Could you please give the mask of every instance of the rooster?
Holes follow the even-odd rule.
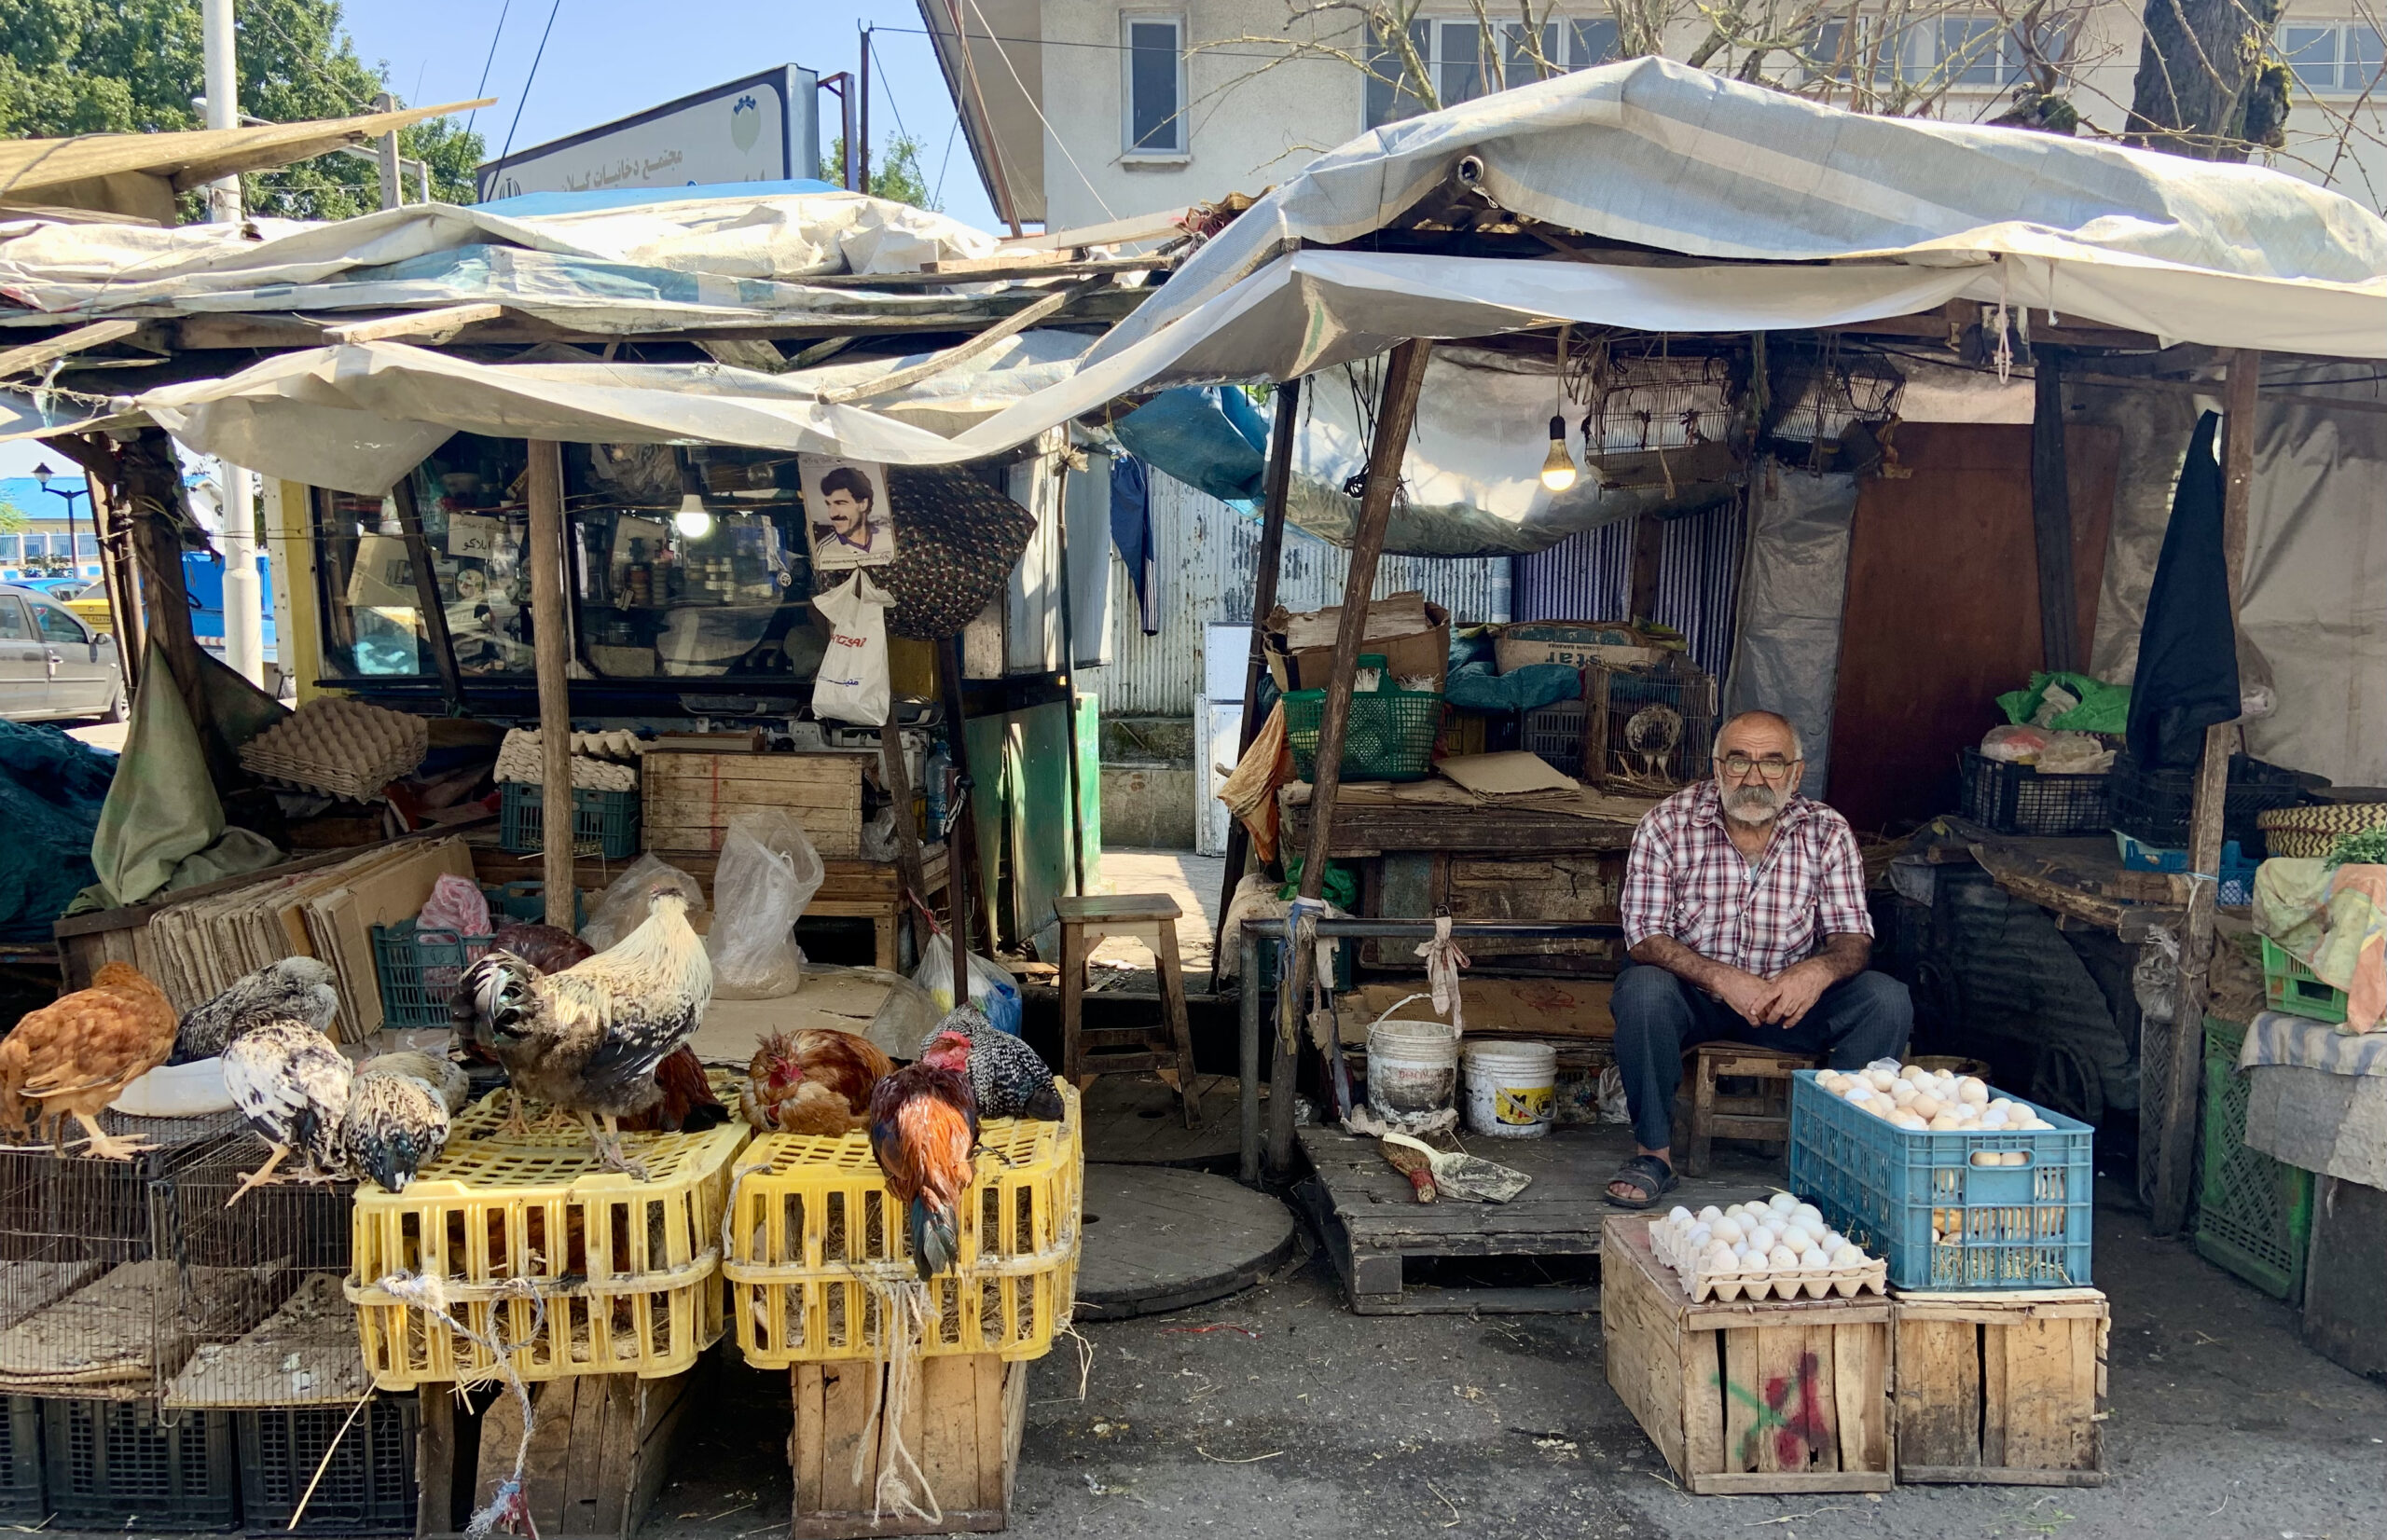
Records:
[[[85,1153],[97,1159],[128,1160],[149,1146],[103,1132],[96,1118],[131,1082],[166,1061],[174,1043],[178,1014],[160,988],[129,963],[110,960],[96,970],[91,985],[25,1014],[0,1045],[0,1106],[21,1125],[37,1118],[41,1132],[62,1156],[59,1119],[72,1115],[90,1135]]]
[[[655,1076],[661,1062],[694,1035],[711,996],[712,971],[702,942],[686,921],[687,899],[676,885],[665,881],[653,888],[648,917],[615,946],[556,973],[544,974],[517,956],[495,950],[467,968],[457,997],[478,1039],[504,1063],[516,1092],[579,1116],[604,1166],[643,1178],[644,1169],[623,1153],[617,1120],[653,1107],[664,1094]]]
[[[237,1108],[270,1147],[269,1158],[257,1171],[243,1177],[225,1206],[230,1207],[254,1189],[272,1181],[281,1164],[296,1148],[307,1164],[298,1180],[331,1180],[338,1175],[338,1132],[350,1106],[352,1068],[331,1039],[305,1021],[283,1019],[259,1023],[232,1039],[221,1054],[225,1085]]]
[[[730,1112],[715,1094],[702,1063],[692,1048],[683,1043],[662,1060],[655,1070],[655,1078],[662,1097],[648,1110],[620,1118],[620,1127],[626,1132],[701,1133],[728,1122]]]
[[[986,1118],[1024,1118],[1058,1122],[1064,1116],[1065,1105],[1049,1066],[1028,1042],[998,1029],[977,1007],[965,1002],[947,1014],[930,1034],[922,1050],[942,1036],[958,1033],[969,1042],[967,1071],[980,1115]]]
[[[340,1163],[352,1175],[370,1177],[391,1193],[402,1193],[422,1167],[442,1151],[449,1134],[451,1115],[462,1108],[469,1085],[460,1067],[444,1059],[414,1052],[378,1055],[356,1070],[345,1109],[335,1134],[334,1148]]]
[[[182,1018],[169,1064],[180,1065],[220,1055],[228,1045],[250,1026],[275,1020],[297,1020],[328,1034],[339,1001],[331,966],[311,956],[286,957],[242,977]]]
[[[972,1179],[978,1122],[975,1100],[965,1074],[971,1053],[970,1038],[956,1031],[934,1037],[918,1063],[899,1068],[879,1082],[872,1096],[869,1131],[873,1152],[894,1201],[905,1209],[907,1238],[915,1266],[923,1282],[954,1265],[959,1254],[958,1217],[961,1197]]]
[[[739,1109],[746,1122],[758,1131],[836,1136],[865,1127],[875,1088],[894,1069],[890,1058],[864,1037],[826,1028],[769,1035],[759,1044],[739,1093]]]

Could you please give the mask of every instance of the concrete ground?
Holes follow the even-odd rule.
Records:
[[[113,752],[122,752],[129,731],[129,722],[103,723],[66,726],[69,736],[90,746]]]
[[[1219,910],[1224,867],[1223,858],[1199,856],[1191,850],[1154,850],[1106,847],[1102,854],[1100,891],[1112,894],[1166,893],[1177,901],[1181,915],[1177,928],[1181,967],[1188,972],[1206,971],[1211,967],[1212,936]],[[1151,952],[1141,942],[1112,938],[1097,946],[1092,957],[1097,967],[1107,964],[1120,970],[1149,971],[1153,966]]]
[[[1023,1540],[1134,1533],[1140,1540],[1239,1536],[1633,1537],[1710,1540],[1838,1536],[2208,1540],[2366,1540],[2387,1533],[2387,1387],[2345,1373],[2297,1344],[2291,1312],[2200,1259],[2187,1244],[2150,1240],[2139,1214],[2110,1208],[2099,1213],[2098,1279],[2113,1299],[2107,1486],[2095,1489],[1903,1487],[1882,1496],[1695,1497],[1686,1495],[1607,1384],[1598,1316],[1359,1317],[1345,1311],[1321,1258],[1231,1300],[1166,1317],[1090,1327],[1035,1367],[1012,1533]],[[736,1369],[728,1377],[768,1396],[724,1422],[734,1442],[714,1446],[737,1472],[727,1498],[700,1467],[656,1511],[671,1531],[728,1536],[784,1533],[787,1473],[774,1444],[788,1425],[780,1382]]]

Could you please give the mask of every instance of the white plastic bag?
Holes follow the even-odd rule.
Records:
[[[690,874],[650,853],[640,856],[601,895],[580,932],[580,938],[599,952],[609,950],[645,920],[649,911],[651,887],[659,877],[671,879],[687,899],[691,924],[707,907],[701,885]]]
[[[813,598],[814,607],[833,624],[834,634],[818,670],[812,705],[815,717],[867,726],[884,725],[889,720],[891,692],[884,614],[891,598],[859,571],[844,584]]]
[[[762,807],[738,810],[728,818],[713,889],[715,919],[705,943],[712,964],[715,997],[729,999],[771,999],[794,993],[802,983],[801,957],[792,929],[825,877],[823,863],[796,819],[782,808]]]
[[[1010,974],[989,959],[973,953],[970,957],[970,997],[996,1028],[1013,1036],[1020,1035],[1022,1021],[1021,996]],[[941,932],[930,938],[912,980],[927,990],[941,1015],[954,1009],[956,999],[952,969],[952,948],[949,939]]]

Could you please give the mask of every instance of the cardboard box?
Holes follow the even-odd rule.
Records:
[[[1421,592],[1410,591],[1372,601],[1360,653],[1384,655],[1395,679],[1430,677],[1439,690],[1446,677],[1451,637],[1449,612],[1425,599]],[[1341,621],[1340,606],[1296,614],[1279,607],[1270,614],[1266,628],[1266,653],[1271,674],[1280,691],[1327,688],[1335,636]]]
[[[1624,622],[1541,621],[1504,626],[1495,639],[1496,668],[1502,675],[1531,665],[1555,663],[1579,667],[1596,662],[1612,668],[1637,668],[1655,666],[1680,646],[1667,647],[1660,638]]]

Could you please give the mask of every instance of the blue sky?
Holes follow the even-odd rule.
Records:
[[[427,104],[489,95],[500,99],[473,124],[495,156],[512,131],[516,149],[554,139],[773,65],[792,62],[824,74],[859,69],[861,24],[877,26],[872,141],[881,144],[899,124],[923,144],[924,168],[946,212],[983,229],[997,229],[996,217],[955,127],[955,116],[913,0],[683,0],[661,6],[615,0],[346,0],[346,21],[361,59],[386,62],[392,88],[409,103]],[[836,133],[834,98],[823,103],[822,144]],[[552,6],[556,19],[534,78],[530,75]]]

